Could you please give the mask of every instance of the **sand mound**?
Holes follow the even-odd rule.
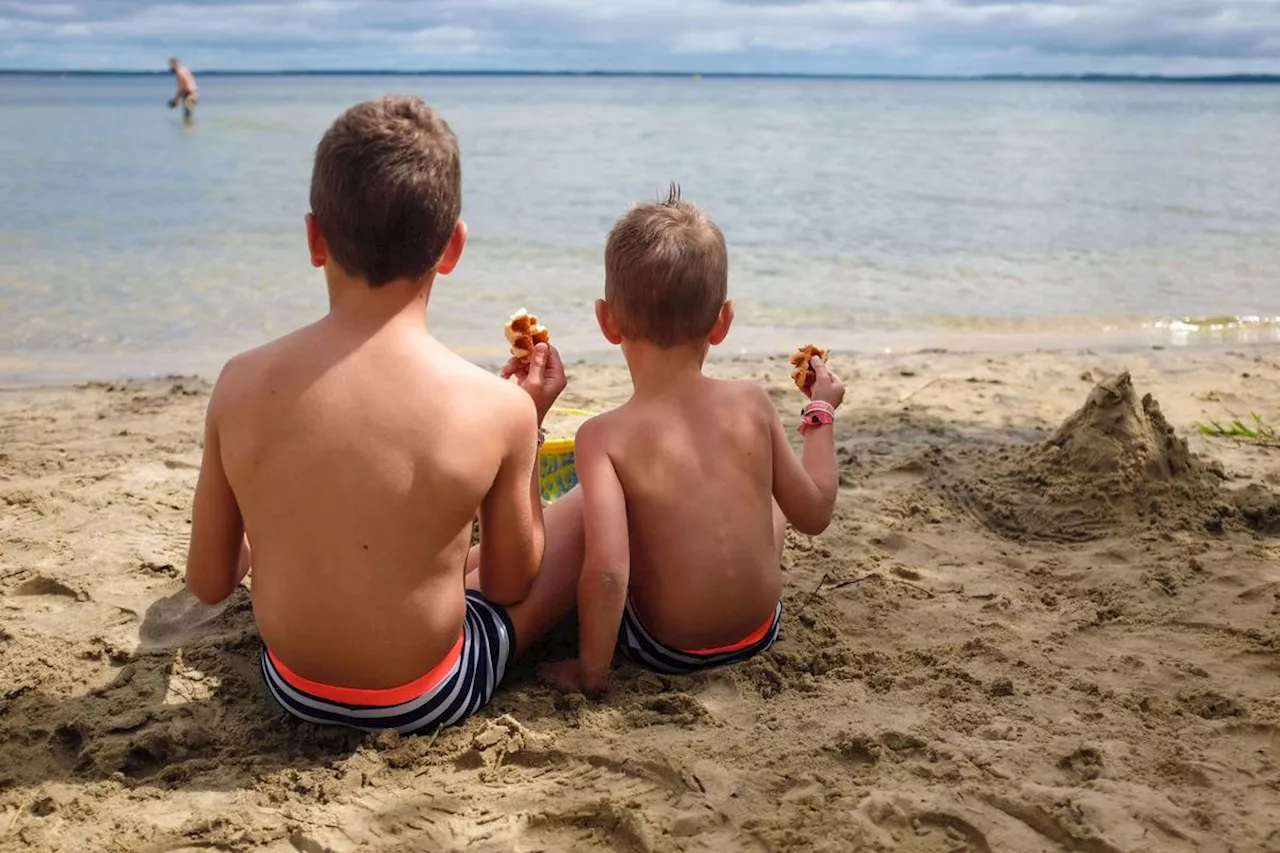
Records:
[[[1204,473],[1204,465],[1189,451],[1185,441],[1177,437],[1163,416],[1156,401],[1148,394],[1139,401],[1128,372],[1099,383],[1091,392],[1082,408],[1066,419],[1047,446],[1049,464],[1063,465],[1077,473],[1101,475],[1119,474],[1129,481],[1168,481],[1197,476]]]
[[[1127,372],[1096,384],[1082,407],[1064,421],[1053,437],[1042,443],[985,456],[944,475],[943,490],[993,531],[1012,539],[1072,542],[1141,530],[1189,530],[1218,533],[1239,514],[1220,494],[1221,470],[1199,460],[1166,421],[1151,394],[1139,398]]]

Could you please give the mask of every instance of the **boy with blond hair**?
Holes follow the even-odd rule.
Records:
[[[562,690],[596,695],[606,690],[615,646],[641,665],[660,672],[680,674],[744,660],[768,648],[776,638],[781,616],[781,557],[786,519],[802,533],[819,534],[830,522],[839,485],[832,422],[843,395],[842,382],[816,357],[811,362],[817,378],[806,392],[803,461],[796,459],[770,396],[755,383],[710,379],[701,370],[709,349],[725,340],[733,319],[733,304],[727,300],[727,254],[721,230],[673,187],[666,201],[634,207],[614,227],[607,240],[605,298],[596,303],[597,320],[607,341],[622,348],[635,389],[629,402],[582,425],[574,449],[583,492],[586,551],[578,592],[580,657],[543,667],[544,676]]]
[[[189,590],[210,605],[228,597],[252,567],[253,609],[264,644],[260,663],[270,694],[288,712],[307,721],[418,734],[460,721],[487,703],[512,658],[572,609],[582,556],[581,495],[572,492],[543,515],[535,465],[540,423],[566,382],[557,353],[541,343],[513,384],[456,357],[428,333],[424,320],[432,288],[457,265],[468,233],[461,217],[461,171],[457,140],[445,121],[416,98],[386,98],[352,107],[325,134],[316,151],[306,229],[311,263],[325,272],[330,309],[326,317],[281,339],[231,359],[219,376],[208,407],[203,461],[196,489],[186,579]],[[468,553],[473,518],[481,522],[478,568]]]

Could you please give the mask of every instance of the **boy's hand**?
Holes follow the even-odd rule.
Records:
[[[540,425],[557,398],[567,385],[567,379],[563,363],[557,350],[548,344],[540,343],[535,346],[531,357],[528,362],[513,358],[502,368],[502,378],[516,377],[518,383],[532,398],[535,404]]]
[[[543,664],[539,669],[539,674],[542,679],[563,693],[580,693],[592,698],[598,697],[607,691],[609,684],[608,674],[599,680],[585,679],[578,658]]]
[[[815,378],[812,384],[803,390],[805,395],[813,400],[830,404],[834,408],[838,408],[843,400],[844,392],[844,385],[838,376],[828,369],[820,357],[814,356],[810,362],[815,374]]]

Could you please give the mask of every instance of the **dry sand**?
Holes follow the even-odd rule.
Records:
[[[1017,851],[1280,851],[1280,516],[1280,449],[1212,444],[1193,433],[1194,421],[1255,412],[1280,423],[1280,349],[1127,353],[1039,353],[991,358],[951,353],[833,360],[852,390],[839,424],[843,486],[835,523],[821,538],[792,537],[786,552],[784,630],[774,650],[740,667],[691,678],[661,678],[624,665],[606,702],[558,696],[520,666],[484,714],[431,740],[359,736],[289,720],[265,697],[256,668],[257,643],[245,589],[220,608],[203,609],[180,590],[207,382],[187,379],[0,392],[0,849],[173,851],[544,850]],[[620,401],[628,387],[620,368],[578,366],[565,404],[597,409]],[[792,424],[799,404],[782,359],[717,362],[714,372],[762,379]]]

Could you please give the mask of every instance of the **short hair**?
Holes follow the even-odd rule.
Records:
[[[432,271],[440,261],[461,214],[461,168],[457,138],[444,119],[417,97],[386,96],[348,109],[332,125],[317,146],[310,189],[310,205],[333,259],[350,274],[361,277],[373,288],[400,278],[418,279]]]
[[[727,297],[727,253],[723,234],[699,206],[681,198],[679,185],[672,183],[665,201],[634,206],[610,231],[605,251],[606,299],[623,338],[647,341],[663,349],[692,342],[708,336],[715,324]]]

